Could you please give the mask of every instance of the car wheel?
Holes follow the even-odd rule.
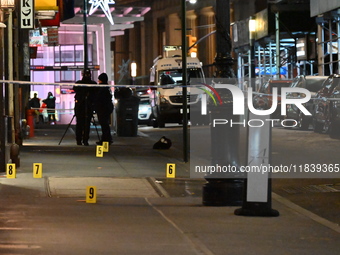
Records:
[[[299,129],[306,130],[308,130],[309,126],[309,122],[305,119],[304,114],[301,112],[299,112],[298,121],[298,125]]]
[[[155,120],[153,126],[154,127],[164,128],[165,126],[165,122],[158,116]]]
[[[158,126],[157,120],[155,118],[154,120],[153,118],[152,123],[153,128],[157,128]]]
[[[329,133],[330,132],[331,120],[329,119],[328,118],[325,122],[323,129],[324,129],[325,133]]]
[[[147,123],[147,126],[153,126],[153,120],[154,119],[150,118]]]
[[[164,128],[165,126],[165,122],[163,121],[159,121],[158,124],[159,128]]]
[[[154,122],[154,118],[152,114],[151,114],[148,121],[147,122],[147,126],[153,126]]]
[[[156,115],[152,114],[153,117],[154,115],[153,123],[153,127],[155,128],[160,127],[158,128],[163,128],[165,127],[165,123],[162,118],[160,114],[158,109],[156,111],[158,112],[156,112],[157,114]]]
[[[318,122],[316,119],[313,119],[313,131],[317,133],[321,133],[322,132],[324,127],[323,128],[323,124]]]
[[[286,129],[290,129],[294,127],[292,126],[296,123],[294,121],[285,119],[284,121],[285,125],[284,128]]]
[[[340,137],[340,126],[335,124],[337,123],[336,122],[331,120],[330,119],[328,129],[330,138],[337,139],[339,139]]]

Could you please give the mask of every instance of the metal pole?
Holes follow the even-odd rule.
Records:
[[[88,11],[87,4],[87,0],[83,0],[83,20],[84,42],[84,69],[87,69],[88,67],[88,44],[87,27],[87,15]]]
[[[272,45],[273,44],[269,43],[269,60],[270,74],[272,72],[273,66],[272,56],[273,54],[272,49]]]
[[[12,13],[13,11],[10,7],[8,10],[9,15],[8,20],[8,80],[13,81],[13,45],[12,17]],[[13,90],[14,85],[9,83],[8,86],[8,103],[9,115],[11,118],[11,140],[10,142],[14,143],[15,141],[14,117],[14,88]]]
[[[187,54],[186,33],[186,0],[181,0],[181,22],[182,30],[181,28],[182,34],[182,88],[183,110],[183,158],[184,162],[188,162],[188,123],[187,102]]]
[[[317,52],[318,60],[317,58],[318,67],[318,71],[319,75],[324,75],[324,45],[323,43],[325,38],[324,35],[324,30],[321,24],[318,24],[318,30],[317,34],[318,38],[317,48]]]
[[[275,14],[275,18],[276,34],[275,32],[276,38],[276,77],[277,79],[280,78],[280,37],[279,20],[279,14],[277,11]]]
[[[250,60],[251,58],[250,71],[251,85],[253,89],[254,92],[256,90],[255,85],[255,77],[256,79],[255,70],[255,43],[254,32],[250,32]]]
[[[329,63],[329,72],[331,76],[333,73],[333,33],[332,24],[332,20],[330,20],[328,21],[329,33],[329,43],[330,51],[329,58],[330,56]]]
[[[236,76],[233,69],[233,60],[231,56],[232,45],[229,32],[230,30],[230,0],[216,0],[216,5],[215,9],[216,17],[216,52],[215,63],[216,69],[213,82],[218,83],[225,82],[236,84]],[[212,206],[239,205],[242,203],[242,196],[243,180],[233,174],[228,175],[227,178],[218,174],[205,175],[207,182],[203,187],[203,191],[202,195],[203,205]],[[238,166],[240,161],[238,149],[240,145],[239,138],[240,127],[234,126],[229,126],[225,125],[213,130],[211,125],[211,144],[215,144],[211,148],[212,165],[218,164],[228,166]],[[232,115],[232,106],[226,99],[221,106],[217,107],[211,106],[211,117],[216,119],[223,118],[232,119],[234,123],[239,122],[239,116]],[[218,91],[222,98],[228,98],[226,91],[219,89]],[[232,80],[226,81],[226,77]]]
[[[5,164],[6,166],[5,157],[5,151],[6,147],[5,146],[6,140],[5,121],[4,116],[3,97],[3,83],[1,83],[0,86],[0,133],[0,172],[5,172]]]
[[[337,16],[336,24],[337,30],[338,40],[337,44],[339,48],[340,42],[340,18],[338,17]],[[340,66],[340,52],[338,49],[337,68],[339,74]]]
[[[5,115],[4,108],[4,97],[3,90],[4,86],[3,83],[0,83],[0,172],[5,172],[6,167],[5,158],[5,152],[6,146],[5,148],[6,138],[5,122],[4,115]],[[0,29],[0,76],[3,80],[3,72],[4,62],[3,55],[4,51],[3,44],[4,46],[3,37],[3,29]],[[2,12],[0,15],[1,15],[2,18]]]

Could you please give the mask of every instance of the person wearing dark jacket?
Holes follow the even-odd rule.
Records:
[[[96,91],[96,87],[82,86],[74,86],[73,89],[75,92],[75,105],[76,127],[76,139],[77,145],[83,145],[87,146],[90,144],[88,143],[89,137],[91,120],[93,115],[93,104],[94,98]],[[77,81],[76,84],[96,84],[96,82],[91,79],[91,72],[89,69],[85,69],[82,74],[83,75],[82,79]]]
[[[34,96],[31,100],[30,98],[29,104],[29,108],[33,109],[34,110],[34,114],[36,118],[36,123],[39,123],[40,121],[40,111],[39,113],[40,107],[40,98],[37,97],[37,93],[34,93]]]
[[[101,146],[103,142],[106,141],[110,143],[108,144],[112,144],[113,140],[112,139],[110,127],[110,116],[113,111],[112,94],[109,86],[104,86],[108,84],[108,77],[106,73],[103,73],[98,76],[98,84],[99,84],[103,85],[97,89],[97,91],[94,102],[95,111],[97,114],[98,119],[99,123],[101,126],[102,133],[101,140],[96,143]]]
[[[56,99],[53,95],[52,92],[48,92],[47,98],[42,101],[46,104],[48,116],[48,120],[50,124],[55,124],[56,120],[55,115],[55,103]]]

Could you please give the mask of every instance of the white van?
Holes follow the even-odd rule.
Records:
[[[177,123],[181,124],[183,122],[182,89],[182,62],[181,51],[176,50],[168,52],[173,55],[162,58],[161,55],[155,59],[150,74],[150,84],[153,85],[150,95],[150,101],[154,118],[154,127],[164,127],[166,123]],[[192,85],[191,80],[193,79],[204,82],[204,74],[200,61],[196,58],[187,57],[187,76],[188,78],[187,85]],[[196,104],[200,102],[201,95],[203,91],[197,88],[189,86],[187,89],[188,118],[190,119],[190,105]]]

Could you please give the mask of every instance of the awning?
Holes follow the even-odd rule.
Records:
[[[144,15],[152,8],[145,6],[132,6],[128,5],[124,6],[116,4],[110,4],[108,5],[114,24],[115,25],[110,25],[110,31],[123,31],[126,29],[130,29],[134,27],[133,22],[139,22],[144,20]],[[74,0],[74,9],[75,15],[73,18],[69,19],[63,21],[62,24],[83,24],[83,0]],[[87,22],[89,25],[94,24],[99,24],[109,22],[102,8],[100,6],[87,18]],[[88,12],[91,8],[90,0],[88,1]],[[102,0],[103,4],[109,1]],[[120,32],[116,34],[122,34]],[[113,35],[116,33],[110,33]]]

